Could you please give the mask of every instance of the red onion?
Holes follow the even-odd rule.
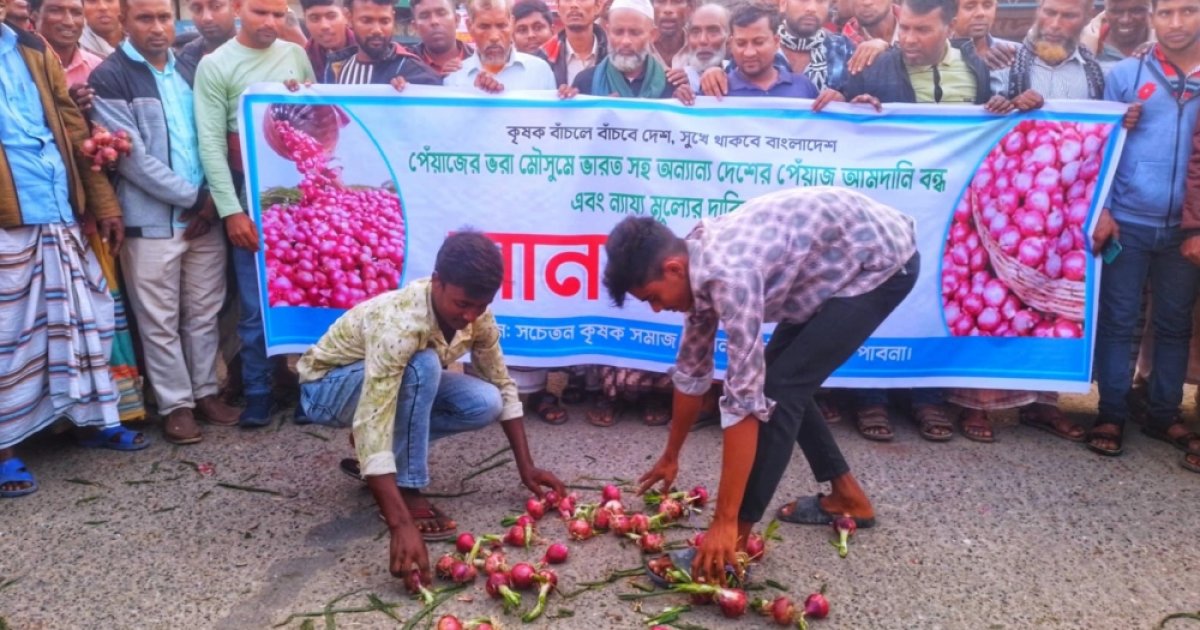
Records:
[[[518,563],[511,568],[509,574],[513,587],[519,590],[527,590],[532,588],[534,577],[537,572],[533,566],[527,563]]]
[[[543,558],[543,562],[550,564],[560,564],[564,563],[568,560],[569,548],[564,543],[553,543],[548,548]]]
[[[804,607],[804,616],[816,619],[823,619],[827,617],[830,610],[830,606],[828,601],[822,593],[813,593],[806,599]]]
[[[536,497],[531,497],[526,502],[525,506],[527,514],[534,520],[539,520],[545,515],[545,506],[544,502]]]
[[[568,522],[568,533],[572,540],[578,540],[576,541],[586,540],[592,537],[594,533],[591,526],[586,519],[576,518]]]
[[[837,548],[839,556],[843,558],[847,557],[848,553],[848,539],[853,536],[857,529],[857,524],[855,520],[847,515],[843,515],[834,519],[832,525],[838,536],[838,541],[831,543]]]
[[[752,532],[748,537],[746,543],[746,552],[749,556],[751,560],[756,562],[761,560],[765,554],[766,546],[764,537]]]
[[[476,543],[475,537],[470,533],[464,532],[457,537],[456,542],[456,548],[459,553],[464,554],[470,553],[474,547]]]
[[[489,575],[484,588],[491,599],[503,599],[505,611],[517,609],[521,606],[521,598],[520,594],[513,591],[510,576],[501,572],[497,572]]]
[[[625,512],[625,508],[620,500],[610,500],[604,502],[601,507],[601,509],[609,512],[613,515],[624,514]]]
[[[498,551],[490,553],[483,563],[483,567],[484,573],[489,575],[494,573],[507,571],[506,560],[506,556],[503,552]]]
[[[600,508],[595,511],[592,518],[592,525],[594,530],[601,531],[607,531],[610,527],[612,517],[612,513],[606,509]]]
[[[532,526],[535,522],[535,518],[528,514],[523,514],[518,516],[515,522],[515,525],[523,528],[528,526]]]
[[[676,520],[683,516],[684,510],[684,506],[678,501],[670,498],[666,498],[660,502],[658,509],[658,513],[664,515],[667,520]]]
[[[602,502],[615,501],[620,501],[621,497],[621,491],[619,487],[613,484],[606,484],[602,491]]]
[[[631,533],[643,534],[650,530],[650,519],[645,514],[639,513],[629,516],[629,525]]]
[[[617,515],[612,518],[610,530],[617,536],[624,536],[632,532],[632,523],[629,517],[625,515]]]
[[[1063,256],[1062,263],[1062,273],[1064,278],[1073,281],[1084,281],[1088,263],[1086,256],[1083,252],[1076,251],[1072,251]]]
[[[438,619],[436,626],[435,625],[436,630],[463,630],[464,627],[459,619],[451,615],[445,615]]]
[[[444,579],[450,579],[451,575],[451,571],[453,567],[459,560],[451,554],[447,553],[438,560],[435,566],[435,571],[438,576]]]
[[[728,618],[738,618],[745,614],[748,602],[745,593],[739,589],[725,588],[721,588],[716,590],[715,599],[723,615]]]
[[[540,584],[536,606],[522,617],[522,621],[528,623],[534,621],[544,612],[548,594],[557,587],[557,574],[548,569],[544,569],[538,572],[535,579]]]
[[[653,532],[649,532],[639,537],[639,544],[642,552],[647,554],[652,553],[662,553],[665,543],[665,537],[661,534]]]
[[[451,567],[450,578],[453,582],[461,584],[473,582],[477,576],[476,568],[466,562],[458,561]]]
[[[1020,263],[1028,267],[1037,268],[1041,265],[1045,257],[1046,250],[1044,238],[1036,237],[1030,237],[1022,240],[1017,253],[1017,258]]]
[[[792,601],[787,596],[779,596],[769,604],[769,611],[770,615],[775,622],[780,625],[791,625],[795,623],[797,611]]]

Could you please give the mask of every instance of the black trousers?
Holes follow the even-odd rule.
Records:
[[[764,351],[766,364],[765,394],[777,403],[768,421],[760,426],[755,459],[740,510],[739,519],[744,522],[757,522],[761,520],[789,463],[795,443],[800,446],[818,482],[825,482],[849,472],[849,467],[835,441],[813,396],[822,383],[858,349],[911,291],[919,273],[919,254],[914,254],[902,269],[873,291],[855,297],[830,299],[808,322],[800,324],[779,324]]]

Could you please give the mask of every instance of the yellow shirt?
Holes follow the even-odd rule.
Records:
[[[960,50],[947,43],[947,48],[942,60],[937,65],[942,95],[940,103],[967,104],[974,104],[976,93],[976,79],[970,68],[963,59]],[[935,103],[934,83],[932,66],[911,66],[905,65],[916,97],[916,103]]]
[[[490,308],[464,330],[457,331],[451,343],[447,343],[436,320],[431,301],[431,281],[427,278],[412,282],[402,289],[377,296],[356,306],[339,318],[313,347],[304,353],[297,366],[301,382],[317,381],[331,369],[359,361],[364,362],[364,379],[352,427],[358,459],[364,476],[396,473],[393,450],[394,421],[400,384],[409,359],[416,353],[431,348],[435,350],[444,367],[470,352],[473,365],[481,377],[499,387],[503,403],[502,421],[524,416],[516,385],[509,375],[503,359],[496,322]]]

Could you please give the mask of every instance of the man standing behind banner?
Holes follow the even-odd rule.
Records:
[[[1007,97],[1014,100],[1028,89],[1047,99],[1081,99],[1098,100],[1103,98],[1104,84],[1103,70],[1093,54],[1078,42],[1086,21],[1092,0],[1040,0],[1035,15],[1035,22],[1017,52],[1009,74]]]
[[[242,340],[241,357],[246,407],[241,416],[241,425],[252,429],[269,423],[271,408],[270,365],[266,353],[261,310],[256,255],[260,244],[258,230],[246,210],[244,172],[237,123],[237,109],[240,96],[249,85],[260,82],[312,82],[315,78],[304,48],[278,38],[284,27],[288,12],[286,0],[237,0],[234,6],[242,22],[238,35],[201,60],[195,78],[195,112],[201,161],[210,190],[233,249],[233,261],[238,287],[240,314],[238,331]]]
[[[185,45],[178,56],[180,60],[195,66],[199,64],[200,59],[234,37],[236,33],[236,16],[230,0],[191,0],[188,5],[195,25],[201,36]]]
[[[779,510],[778,519],[801,524],[828,525],[836,515],[847,514],[863,528],[875,525],[874,507],[851,473],[812,395],[866,340],[912,290],[920,268],[913,219],[850,189],[802,186],[754,198],[725,216],[700,222],[684,239],[651,217],[625,218],[608,236],[604,285],[617,306],[623,306],[628,293],[657,312],[667,310],[686,314],[673,380],[675,387],[669,440],[658,462],[639,480],[641,493],[660,483],[665,492],[676,479],[681,448],[700,412],[703,396],[712,382],[717,331],[722,325],[727,336],[726,394],[720,400],[721,425],[724,431],[721,475],[714,517],[691,569],[714,582],[723,579],[726,565],[738,566],[734,552],[742,550],[753,525],[762,518],[789,463],[795,444],[799,444],[818,482],[831,482],[831,494],[803,497]],[[771,322],[779,324],[764,348],[762,327]]]
[[[1093,253],[1109,252],[1100,283],[1095,358],[1099,397],[1099,416],[1088,438],[1088,448],[1102,455],[1115,456],[1123,453],[1123,432],[1131,413],[1129,399],[1132,377],[1130,353],[1142,304],[1143,289],[1149,284],[1152,301],[1150,324],[1155,331],[1148,394],[1149,416],[1142,432],[1188,451],[1200,451],[1200,439],[1179,416],[1192,332],[1192,311],[1200,278],[1200,269],[1190,261],[1200,260],[1200,241],[1191,225],[1184,229],[1183,207],[1188,185],[1188,167],[1200,106],[1200,0],[1155,0],[1150,20],[1158,41],[1144,59],[1132,58],[1119,62],[1107,76],[1104,100],[1132,104],[1131,109],[1141,109],[1140,119],[1130,127],[1109,194],[1093,234]]]
[[[400,290],[388,292],[359,304],[341,316],[299,360],[303,411],[313,422],[343,426],[352,424],[357,460],[344,461],[341,468],[365,480],[391,533],[389,567],[392,575],[404,578],[413,589],[412,567],[418,566],[423,584],[432,584],[425,541],[453,537],[456,523],[420,493],[429,483],[428,452],[430,442],[462,432],[482,429],[498,419],[513,452],[522,484],[540,497],[547,488],[565,497],[564,485],[555,475],[534,465],[523,429],[523,408],[504,362],[497,325],[489,307],[504,278],[504,262],[494,242],[479,232],[463,231],[447,237],[438,252],[432,277],[415,281]],[[468,353],[479,378],[444,369]]]
[[[353,39],[357,44],[330,55],[328,64],[321,71],[321,82],[333,84],[391,84],[398,89],[403,89],[406,84],[442,85],[442,77],[425,64],[414,54],[393,40],[394,35],[395,15],[393,0],[351,0],[348,4],[349,21]]]
[[[606,35],[602,28],[595,23],[602,4],[600,0],[560,0],[557,6],[564,25],[563,30],[544,44],[541,50],[542,56],[550,63],[558,86],[570,85],[580,72],[595,65],[607,56],[608,46]]]
[[[595,66],[580,73],[569,89],[564,85],[559,94],[567,98],[579,93],[590,95],[645,98],[670,98],[676,90],[666,79],[666,67],[655,57],[653,43],[658,36],[654,20],[654,9],[649,0],[614,0],[609,10],[606,31],[610,48],[608,57]]]
[[[460,69],[446,77],[445,85],[452,87],[476,87],[486,92],[495,93],[505,90],[554,90],[557,86],[553,72],[547,62],[538,57],[518,52],[513,48],[512,29],[511,0],[468,0],[466,4],[468,14],[467,26],[476,47],[476,54],[465,60]]]
[[[174,17],[169,0],[126,0],[121,22],[128,38],[92,73],[91,84],[96,92],[96,118],[111,130],[124,130],[132,137],[133,153],[118,163],[118,196],[125,213],[126,242],[121,255],[123,273],[142,341],[146,367],[164,423],[164,437],[175,444],[191,444],[202,440],[193,412],[214,425],[229,426],[238,422],[238,410],[218,401],[216,366],[219,341],[217,317],[225,296],[226,239],[215,224],[218,215],[204,180],[196,137],[191,80],[195,69],[169,52],[174,39]]]
[[[412,50],[428,65],[444,77],[462,67],[463,61],[472,55],[474,51],[472,47],[458,40],[456,36],[457,15],[451,0],[412,0],[413,25],[421,41]]]

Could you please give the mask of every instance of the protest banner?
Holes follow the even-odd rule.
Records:
[[[679,314],[655,314],[642,303],[613,308],[601,285],[606,233],[628,216],[651,216],[684,236],[700,220],[716,220],[757,196],[789,187],[839,186],[857,190],[915,217],[922,272],[912,293],[855,356],[835,373],[829,385],[900,387],[926,384],[1084,392],[1090,377],[1099,263],[1090,253],[1086,237],[1105,197],[1123,140],[1121,104],[1065,100],[1028,114],[997,116],[971,106],[887,105],[881,115],[866,107],[837,104],[815,115],[806,101],[764,98],[701,102],[690,108],[673,101],[586,98],[560,101],[551,94],[517,93],[492,97],[411,85],[401,96],[384,86],[316,86],[293,93],[265,84],[244,94],[240,112],[252,210],[265,238],[259,266],[266,336],[270,353],[297,352],[312,344],[350,305],[431,273],[437,248],[448,233],[470,225],[495,239],[506,261],[506,282],[493,305],[510,365],[557,366],[595,363],[662,370],[672,366],[683,322]],[[717,337],[717,369],[724,368],[724,334]]]

